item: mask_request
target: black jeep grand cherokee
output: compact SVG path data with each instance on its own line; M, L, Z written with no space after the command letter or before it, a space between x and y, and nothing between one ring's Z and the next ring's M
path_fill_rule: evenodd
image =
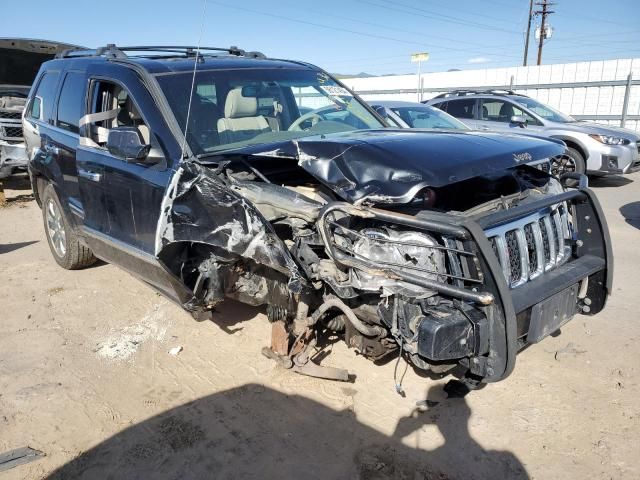
M265 58L263 54L236 49L108 46L94 51L68 51L43 65L29 97L24 119L33 189L43 210L44 223L53 256L64 269L84 268L98 258L118 264L202 318L226 297L264 306L273 328L271 346L263 352L297 372L346 380L346 371L316 365L310 360L319 335L340 331L348 345L374 360L399 351L417 367L442 373L457 366L470 382L492 382L505 378L513 369L517 351L557 330L576 313L594 314L603 309L612 283L611 247L602 210L582 175L549 176L541 166L566 148L561 143L530 137L465 131L391 130L366 104L327 73L310 64Z

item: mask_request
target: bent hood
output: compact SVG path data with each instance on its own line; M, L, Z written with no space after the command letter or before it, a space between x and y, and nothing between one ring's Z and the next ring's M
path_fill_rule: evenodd
M0 90L7 90L11 87L26 87L26 93L33 82L42 63L51 59L58 53L64 50L78 47L64 43L40 40L13 38L0 38ZM13 90L20 92L22 90L14 88Z
M401 129L384 129L353 132L294 140L299 165L345 200L355 202L366 196L373 201L384 203L407 203L424 187L440 187L478 176L492 175L520 165L550 158L564 152L565 147L562 142L527 136L488 133L453 131L428 131Z

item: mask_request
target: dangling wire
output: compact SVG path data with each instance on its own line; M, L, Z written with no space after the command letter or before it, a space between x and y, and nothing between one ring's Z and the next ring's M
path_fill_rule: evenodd
M397 370L403 355L403 348L404 342L401 336L399 341L400 347L399 355L394 368L394 381L396 393L397 393L403 397L406 395L402 386L402 380L404 377L404 373L402 377L398 382L397 375ZM406 373L406 368L405 371Z
M184 132L184 136L181 151L181 159L184 158L186 148L188 128L195 84L195 80L198 61L200 57L199 53L206 19L207 0L203 0L202 22L201 23L200 31L195 54L191 86Z

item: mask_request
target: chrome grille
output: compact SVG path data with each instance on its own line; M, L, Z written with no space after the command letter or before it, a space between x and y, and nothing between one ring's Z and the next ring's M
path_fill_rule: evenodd
M0 118L9 119L15 119L20 120L22 115L22 112L18 111L0 110Z
M21 127L7 127L5 126L0 129L3 138L14 138L19 139L23 137L23 131Z
M568 259L570 255L570 248L565 241L573 236L573 227L568 207L565 203L553 207L522 218L510 223L493 228L485 232L497 257L507 281L512 288L523 284L554 268Z

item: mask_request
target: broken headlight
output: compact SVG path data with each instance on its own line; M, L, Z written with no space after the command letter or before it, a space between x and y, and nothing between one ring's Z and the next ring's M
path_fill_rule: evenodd
M433 247L439 246L436 240L430 236L423 233L413 232L399 232L389 229L381 229L369 228L361 231L358 239L354 242L353 251L357 256L369 260L373 265L422 275L433 280L444 280L440 275L446 273L445 260L441 250ZM359 272L360 278L364 275L373 278L373 276Z

